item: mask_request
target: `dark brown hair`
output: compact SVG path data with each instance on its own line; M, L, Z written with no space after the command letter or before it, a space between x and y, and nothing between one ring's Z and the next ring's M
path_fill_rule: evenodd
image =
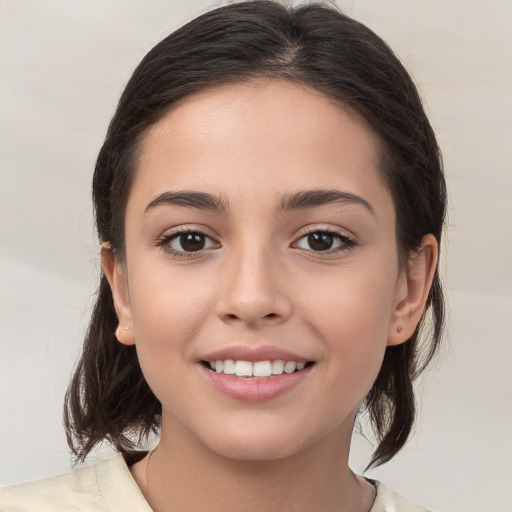
M392 194L397 216L397 239L403 262L418 249L424 236L432 233L440 243L445 214L446 194L440 154L433 131L411 78L390 48L370 29L343 14L333 6L317 3L296 7L286 7L274 1L259 0L228 4L198 17L164 39L145 56L134 72L121 97L97 160L93 182L93 195L99 240L110 242L116 256L122 259L124 246L124 212L134 173L139 142L150 126L157 122L178 101L186 96L217 85L241 82L258 77L286 80L307 85L357 111L380 138L383 150L381 166L384 178ZM99 291L80 359L66 395L64 417L69 445L78 459L83 460L95 445L105 440L124 452L133 452L151 431L158 432L161 419L161 405L148 386L140 369L135 347L120 344L114 335L118 323L108 282L102 273ZM380 373L363 403L377 434L379 444L370 462L374 467L388 461L405 445L415 419L415 404L412 382L431 360L440 343L444 318L442 290L437 269L425 312L413 336L404 344L387 347Z

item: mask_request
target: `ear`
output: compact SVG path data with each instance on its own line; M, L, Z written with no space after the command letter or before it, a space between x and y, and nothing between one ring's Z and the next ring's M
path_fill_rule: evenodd
M410 256L407 265L397 283L395 298L395 304L389 328L387 345L398 345L408 340L414 332L422 316L432 283L438 259L438 245L434 236L430 234L423 238L420 248Z
M101 247L101 257L103 269L111 288L116 313L120 324L116 330L116 337L120 343L127 345L132 345L135 343L133 330L132 315L126 271L126 267L117 260L109 243L103 243Z

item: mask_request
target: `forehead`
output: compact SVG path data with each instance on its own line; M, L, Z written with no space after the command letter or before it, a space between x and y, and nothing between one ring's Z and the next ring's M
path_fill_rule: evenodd
M187 97L176 105L156 124L149 130L142 141L133 192L148 199L167 189L205 189L216 194L257 192L263 197L297 189L342 187L353 193L387 193L379 167L380 142L361 117L344 105L307 86L279 80L259 79L239 84L221 86Z

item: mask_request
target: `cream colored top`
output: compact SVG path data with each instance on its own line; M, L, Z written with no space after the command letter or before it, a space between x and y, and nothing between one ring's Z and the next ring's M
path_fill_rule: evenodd
M113 457L91 466L78 469L61 476L7 487L0 489L0 512L153 512L139 489L122 455L118 453ZM397 494L392 492L379 482L372 481L377 490L376 500L369 512L427 512L424 508L418 507Z

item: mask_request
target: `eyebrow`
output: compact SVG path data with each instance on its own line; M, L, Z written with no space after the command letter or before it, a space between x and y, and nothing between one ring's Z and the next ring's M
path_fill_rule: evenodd
M191 191L168 191L163 193L150 202L145 209L145 213L161 205L171 205L196 208L198 209L219 212L224 212L228 210L228 202L222 198L208 193Z
M354 194L333 189L321 189L317 190L312 190L302 191L284 196L280 202L279 209L285 211L304 209L322 206L333 203L338 203L362 205L373 215L375 214L373 207L363 198Z
M279 204L278 211L288 211L312 208L334 203L363 205L371 214L375 213L373 208L366 200L361 197L351 193L332 189L319 189L317 190L307 190L285 195L281 200ZM220 196L216 196L205 192L187 191L168 191L161 194L149 203L145 209L145 213L161 205L171 205L195 208L210 211L222 213L229 210L229 202Z

